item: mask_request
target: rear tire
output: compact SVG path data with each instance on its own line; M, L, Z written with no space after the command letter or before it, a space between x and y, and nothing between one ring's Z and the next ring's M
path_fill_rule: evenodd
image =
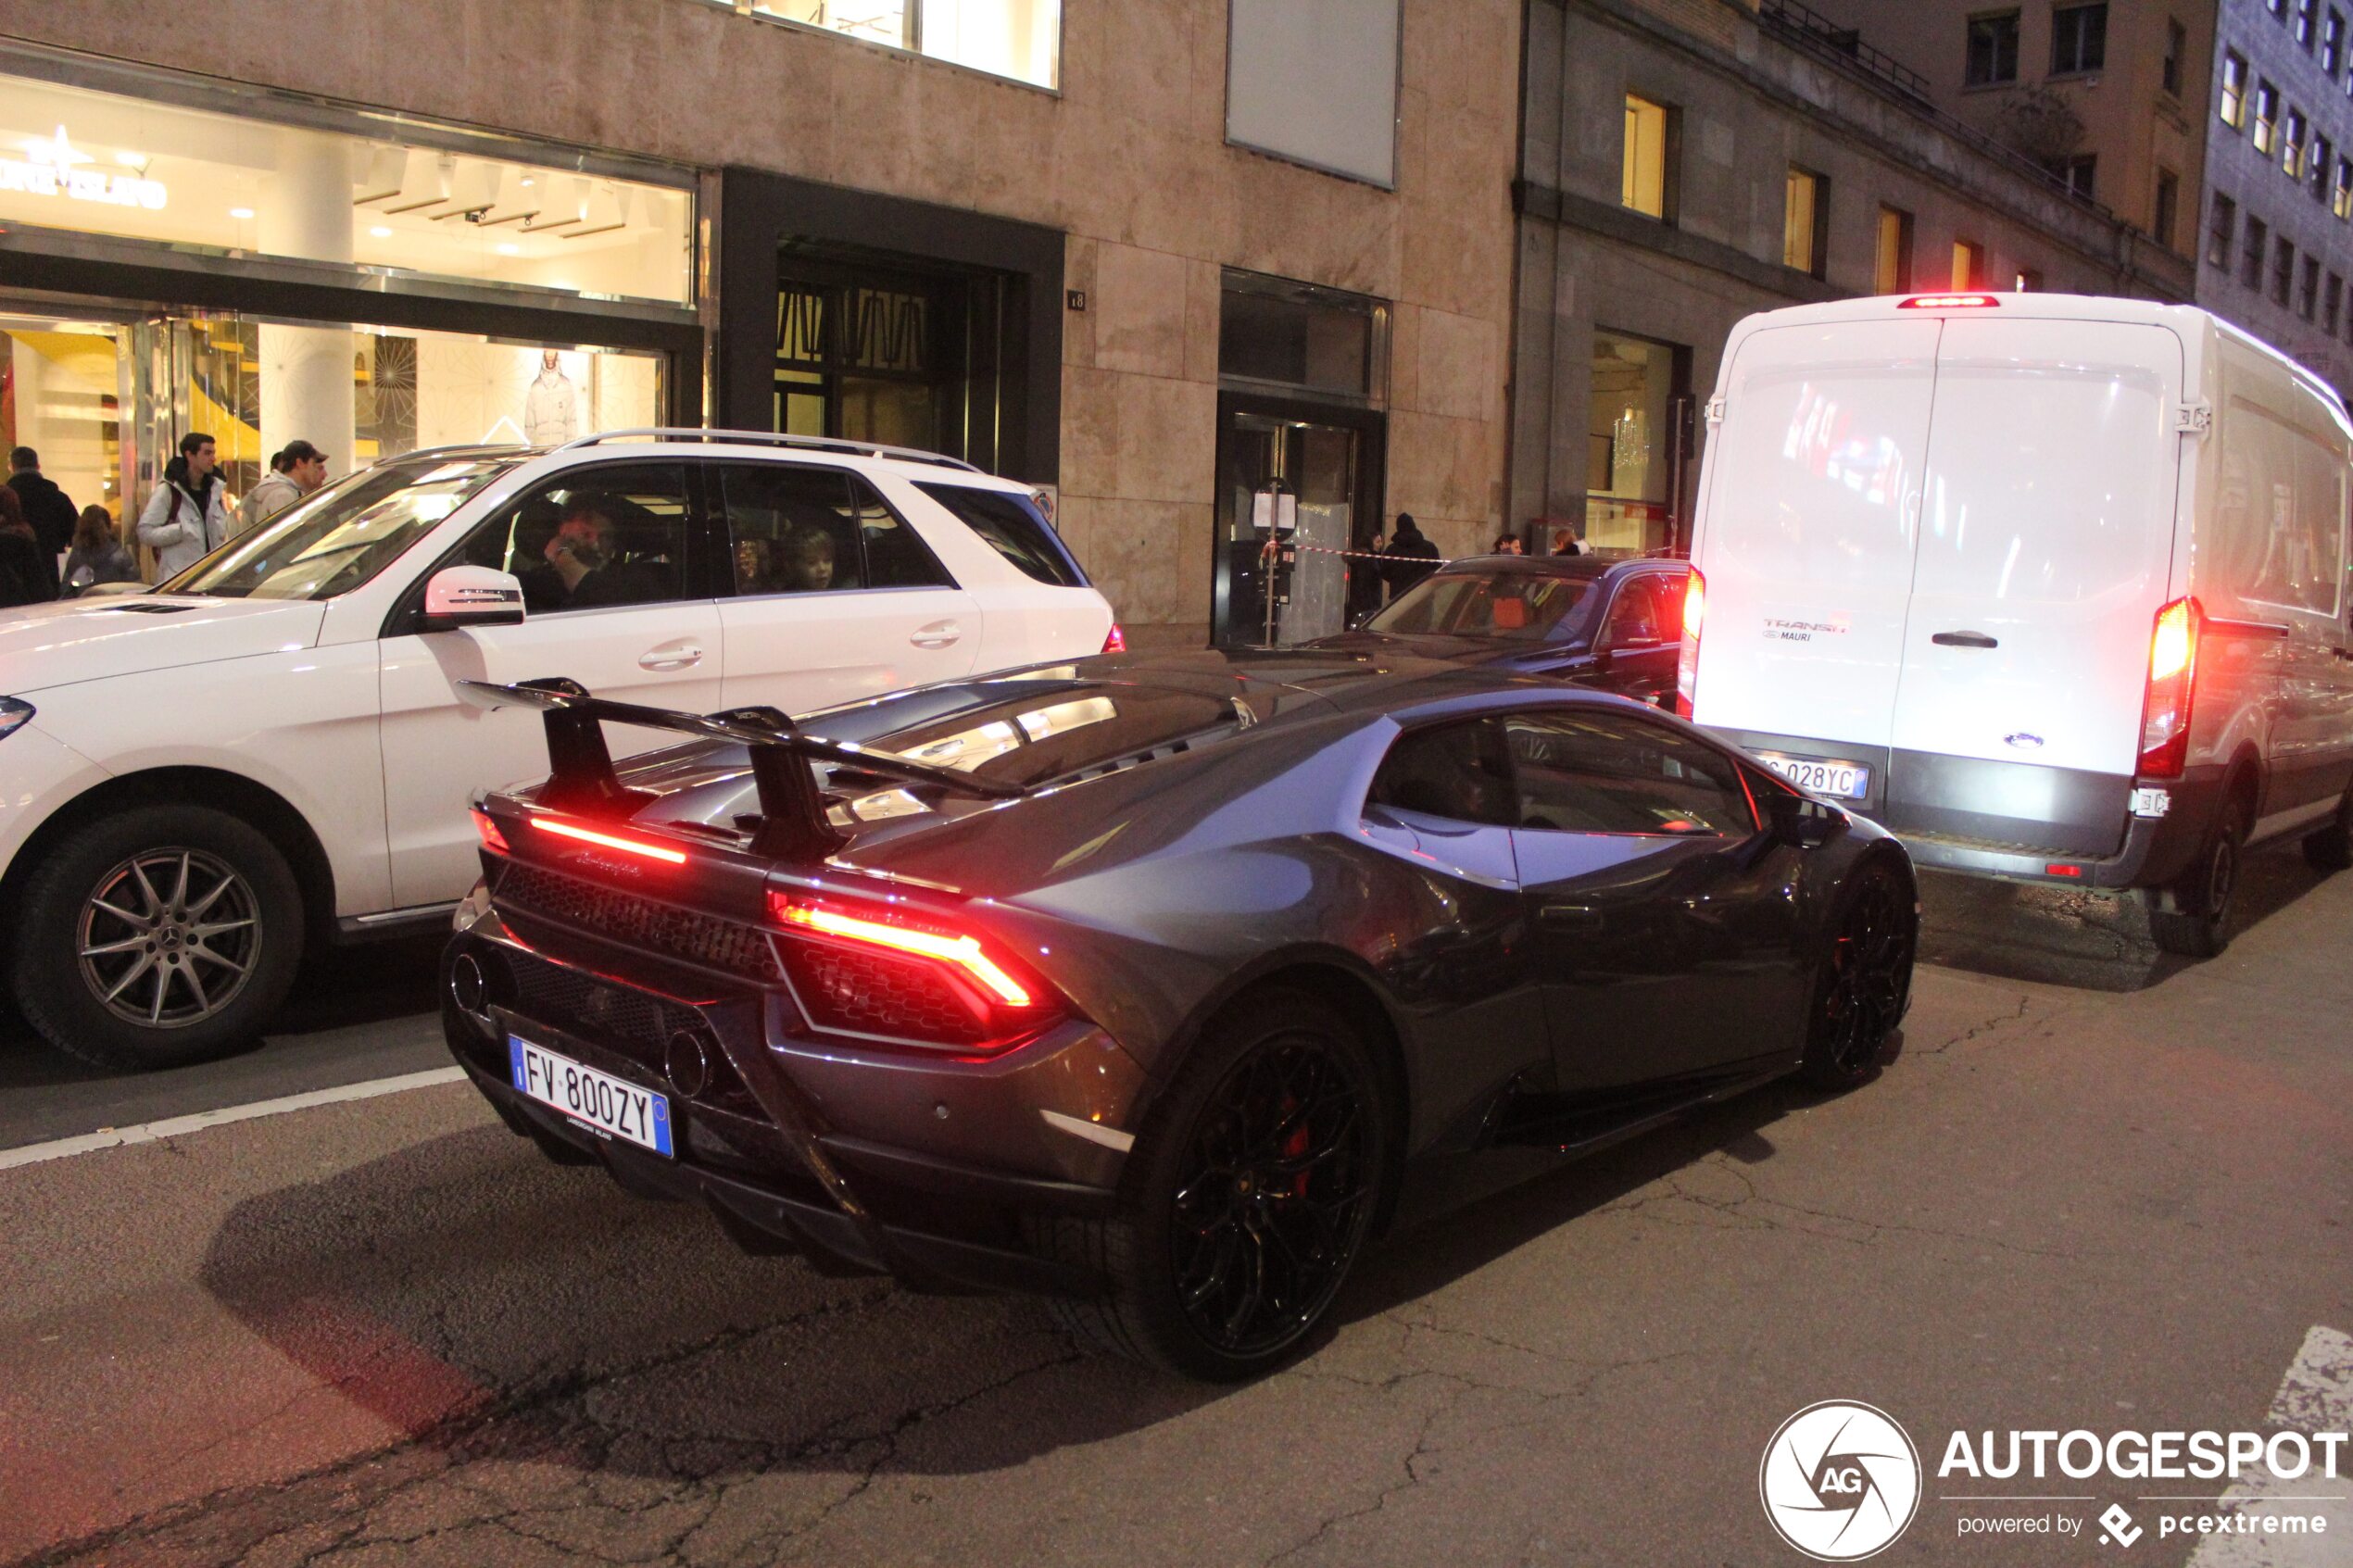
M2302 842L2303 856L2310 869L2325 874L2353 869L2353 789L2348 789L2333 823L2306 836Z
M94 1066L115 1071L142 1071L189 1064L228 1053L256 1037L293 984L304 943L300 888L284 857L264 834L243 820L207 807L150 804L91 822L52 850L29 879L17 921L11 967L18 1001L28 1022L58 1050Z
M2174 909L2151 910L2152 933L2159 948L2168 953L2201 960L2217 957L2226 948L2232 937L2231 921L2249 824L2246 807L2235 798L2225 803L2192 867L2173 891Z
M1892 866L1875 860L1857 869L1844 894L1812 988L1807 1039L1798 1075L1807 1086L1834 1093L1853 1089L1878 1074L1886 1044L1907 1010L1917 943L1917 920L1908 885Z
M1390 1109L1380 1074L1365 1044L1336 1011L1299 992L1258 993L1214 1021L1152 1112L1134 1148L1116 1214L1108 1220L1040 1219L1031 1234L1049 1256L1099 1271L1109 1287L1101 1298L1053 1300L1052 1315L1086 1347L1203 1380L1238 1381L1266 1374L1298 1352L1323 1321L1364 1244L1378 1204L1390 1149Z

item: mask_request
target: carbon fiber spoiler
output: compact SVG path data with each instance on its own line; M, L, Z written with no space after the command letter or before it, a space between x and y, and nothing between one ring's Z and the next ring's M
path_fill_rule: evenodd
M762 822L751 846L755 853L793 860L819 860L847 841L829 821L813 766L821 761L984 800L1020 799L1026 792L1019 786L982 781L963 772L808 734L774 708L749 708L701 715L595 697L575 681L554 678L505 685L470 680L454 683L460 699L480 709L531 708L542 713L552 772L540 798L557 809L608 815L647 797L621 784L601 727L610 721L742 745L749 749Z

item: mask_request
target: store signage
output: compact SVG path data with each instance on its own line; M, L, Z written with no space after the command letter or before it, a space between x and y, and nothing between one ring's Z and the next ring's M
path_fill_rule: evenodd
M169 194L164 183L132 173L115 173L82 167L95 160L71 145L63 126L58 126L53 139L23 144L27 157L21 159L0 157L0 192L13 192L156 210L165 207Z

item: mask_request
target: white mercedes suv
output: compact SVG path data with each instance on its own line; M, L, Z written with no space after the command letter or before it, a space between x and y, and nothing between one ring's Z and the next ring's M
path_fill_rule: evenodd
M282 999L307 948L443 923L477 874L472 794L546 771L545 739L535 713L484 711L457 698L452 683L567 677L602 695L677 710L768 706L794 713L995 669L1094 654L1119 643L1111 610L1022 487L932 454L775 435L668 429L610 433L557 448L450 447L395 458L327 487L147 594L72 600L0 614L0 935L18 1006L48 1041L87 1062L124 1069L185 1063L250 1040Z

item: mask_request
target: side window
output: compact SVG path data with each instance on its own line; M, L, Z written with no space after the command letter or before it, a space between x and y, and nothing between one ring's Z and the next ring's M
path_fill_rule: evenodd
M1064 551L1060 547L1045 520L1026 497L963 485L919 483L916 487L963 522L1025 575L1049 585L1075 587L1086 585Z
M955 583L914 530L901 521L868 485L853 476L849 483L855 495L856 517L867 561L867 585L875 588L955 587Z
M511 572L521 581L530 615L677 600L684 592L689 509L683 468L675 463L646 463L578 468L549 480L481 524L459 549L465 562Z
M1368 794L1368 802L1455 821L1500 826L1512 826L1519 820L1509 758L1502 732L1492 721L1479 720L1413 731L1400 736L1382 763Z
M1516 779L1520 825L1534 829L1635 834L1746 836L1758 825L1735 764L1699 740L1660 725L1617 714L1557 710L1509 715L1502 721Z
M736 594L747 596L851 590L865 586L864 559L849 477L839 470L797 464L724 464L718 476L726 521Z
M1633 577L1621 585L1610 609L1603 645L1614 648L1659 644L1665 640L1664 596L1661 592L1667 579L1655 572Z

